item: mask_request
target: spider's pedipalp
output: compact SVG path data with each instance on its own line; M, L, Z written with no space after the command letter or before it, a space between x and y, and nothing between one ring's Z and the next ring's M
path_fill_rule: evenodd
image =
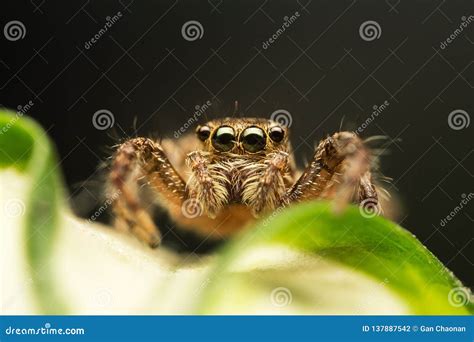
M205 212L209 217L214 218L219 211L228 203L229 197L228 187L231 181L226 176L226 169L220 164L214 164L210 163L209 158L203 152L195 151L188 154L186 158L186 163L192 172L187 184L188 193L190 198L194 198L202 205Z
M242 193L242 202L252 208L252 212L254 216L258 216L264 211L268 212L275 209L281 205L281 200L286 192L285 177L288 173L289 158L289 154L280 150L279 152L270 153L263 162L249 164L242 169L243 176Z

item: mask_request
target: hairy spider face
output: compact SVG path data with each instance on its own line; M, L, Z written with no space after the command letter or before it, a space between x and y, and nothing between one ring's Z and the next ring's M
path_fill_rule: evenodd
M271 152L280 151L288 151L289 147L288 132L287 128L274 121L266 119L250 118L225 118L211 121L203 125L200 125L196 130L197 137L203 142L204 150L206 151L224 155L228 153L242 155L265 155Z

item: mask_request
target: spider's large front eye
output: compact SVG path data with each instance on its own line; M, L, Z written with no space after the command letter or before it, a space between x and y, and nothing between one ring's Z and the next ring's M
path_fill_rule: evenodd
M280 142L283 140L284 136L284 131L281 127L277 126L273 126L275 127L270 128L269 133L270 138L275 142Z
M225 152L229 151L234 147L235 141L235 133L232 127L226 126L220 126L213 135L212 139L212 143L214 147L215 148L219 151Z
M210 135L211 131L209 127L207 126L202 126L197 129L196 133L198 137L201 141L205 141Z
M241 137L242 145L246 151L253 153L263 150L266 144L266 139L264 131L260 128L256 127L249 127L243 131Z

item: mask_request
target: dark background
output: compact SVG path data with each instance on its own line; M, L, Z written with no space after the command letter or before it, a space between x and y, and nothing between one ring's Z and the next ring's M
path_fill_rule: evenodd
M240 103L239 115L269 117L277 108L289 111L292 117L293 143L300 165L311 157L314 144L325 135L338 130L344 117L343 129L355 129L370 116L373 106L388 101L389 105L363 132L361 136L386 135L391 138L382 146L386 154L382 160L382 172L394 181L386 188L399 196L402 206L400 223L412 232L468 286L474 286L473 257L473 206L471 202L443 227L439 223L461 202L462 194L473 193L473 124L461 130L453 130L448 125L448 114L460 108L472 116L474 76L474 21L443 50L439 46L461 25L462 17L474 14L472 1L291 1L86 1L35 1L12 1L9 8L2 4L1 26L12 20L20 20L26 27L25 38L9 42L2 34L0 63L1 105L15 109L33 100L34 105L28 113L42 124L56 143L72 200L78 212L87 215L97 203L94 183L100 182L98 167L110 153L108 148L120 138L136 135L170 136L188 120L196 106L211 100L214 106L205 114L210 118L232 114L235 99ZM93 113L105 108L114 114L115 127L103 131L95 129L92 123ZM375 20L382 27L379 39L365 42L359 34L359 25L368 20ZM189 20L198 20L204 28L203 37L195 41L184 40L180 28ZM121 19L88 50L85 45L105 24L107 16L114 16L119 10L123 14ZM300 17L266 50L261 46L296 10Z

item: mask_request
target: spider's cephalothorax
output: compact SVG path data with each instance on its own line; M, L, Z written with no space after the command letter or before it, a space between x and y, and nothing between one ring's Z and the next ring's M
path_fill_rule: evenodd
M216 216L223 208L229 205L243 205L250 208L253 216L257 216L263 211L274 209L280 205L287 189L293 181L293 171L287 130L275 122L263 119L239 118L229 118L210 122L197 128L196 132L203 145L203 150L191 152L187 157L187 164L192 172L187 184L188 197L196 199L203 207L206 214L212 218Z
M114 203L117 225L132 232L151 245L157 245L160 240L159 232L149 214L150 210L145 204L139 190L146 183L152 190L160 205L167 209L171 217L181 225L218 238L227 236L242 228L250 221L279 207L303 200L320 199L334 199L339 203L370 200L372 205L377 204L377 192L371 180L370 165L370 154L358 137L352 132L339 132L321 141L316 150L312 161L301 174L296 170L289 141L289 133L287 128L272 120L251 118L223 118L198 126L194 136L187 135L177 140L163 140L161 144L148 138L131 139L120 145L113 159L110 175L110 193L120 195Z

